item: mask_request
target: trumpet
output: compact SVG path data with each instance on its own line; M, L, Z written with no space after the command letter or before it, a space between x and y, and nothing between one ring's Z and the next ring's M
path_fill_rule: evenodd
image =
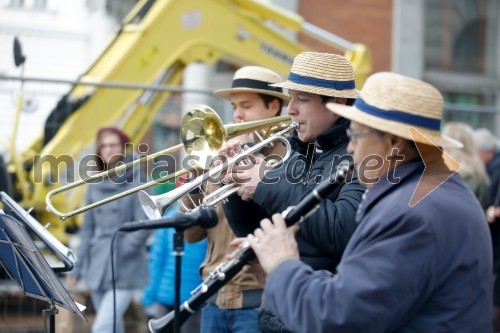
M284 129L244 151L230 158L220 165L210 170L199 176L192 181L181 186L164 194L153 196L144 191L139 191L139 201L145 213L149 219L158 219L162 217L165 210L182 197L192 191L201 186L208 180L218 176L225 170L265 147L273 143L282 142L286 148L286 153L281 159L281 163L285 161L290 157L292 149L290 144L284 135L298 127L298 123L292 122L288 127ZM238 190L239 184L230 184L222 187L210 196L206 196L201 204L194 209L195 210L207 207L214 207ZM274 166L278 165L278 161L272 165Z
M151 187L177 178L184 174L205 168L206 164L199 161L206 161L209 156L215 155L216 151L230 138L243 134L291 122L291 116L283 116L243 123L224 125L216 112L211 108L205 105L198 105L186 112L181 124L181 139L182 143L158 152L140 158L110 170L104 171L78 181L50 191L46 194L46 209L63 220L115 200ZM133 167L141 163L147 162L159 156L173 153L178 151L184 148L188 155L196 157L193 161L197 164L189 168L180 170L174 173L117 194L66 213L58 211L51 202L54 196L104 177L108 177Z

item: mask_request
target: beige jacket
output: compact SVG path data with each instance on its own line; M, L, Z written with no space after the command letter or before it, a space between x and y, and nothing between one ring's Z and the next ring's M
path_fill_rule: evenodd
M214 228L204 229L197 227L191 228L185 231L185 238L187 242L192 243L197 242L207 237L207 250L205 259L200 268L200 273L203 279L207 278L210 272L214 270L219 264L227 260L227 256L235 250L228 245L236 237L232 231L225 217L222 206L218 206L216 210L218 217L218 223ZM222 288L218 292L215 303L219 308L228 309L242 309L244 304L244 295L243 291L252 290L261 290L258 284L252 276L248 273L240 272ZM208 185L208 191L212 187L218 188L214 185Z
M185 238L187 242L192 243L198 242L207 237L207 251L205 259L200 268L200 272L203 279L207 278L210 272L214 270L220 263L227 261L227 256L235 250L229 244L236 237L229 225L224 213L222 205L219 205L216 209L218 217L218 223L214 228L204 229L197 227L191 228L185 231ZM240 272L230 281L225 286L219 290L215 303L219 308L228 309L239 309L259 306L262 290L253 276L247 273ZM283 155L284 147L280 146L271 148L264 152L265 157L274 154L278 154ZM207 183L206 193L211 193L219 188L218 184ZM186 196L181 199L183 204L189 207L193 205ZM195 196L191 195L194 202L197 202L203 196L199 195Z

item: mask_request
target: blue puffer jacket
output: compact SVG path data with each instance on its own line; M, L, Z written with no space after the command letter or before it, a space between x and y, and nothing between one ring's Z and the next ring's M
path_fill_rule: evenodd
M174 285L175 273L175 257L173 254L173 236L176 230L172 228L156 230L154 234L154 241L150 249L149 266L150 278L151 282L147 285L144 291L143 305L147 306L155 303L159 303L170 306L174 306L174 295L175 289ZM184 256L182 256L181 275L181 292L180 297L182 303L191 296L190 292L202 282L198 269L205 257L206 249L206 240L193 244L185 243ZM171 216L178 213L178 206L174 205L167 210L164 216Z
M253 201L245 202L235 195L231 197L228 203L224 205L224 210L231 226L237 236L245 236L257 228L262 218L269 217L275 213L280 213L290 206L296 204L314 189L318 183L330 177L342 160L351 159L346 150L348 142L346 131L350 121L340 118L331 129L320 135L317 139L318 145L302 143L295 134L289 138L293 151L292 157L280 167L268 172L262 182L258 185L253 197ZM302 222L297 237L301 259L315 269L326 269L330 271L334 271L352 234L356 228L355 217L356 211L361 199L364 189L354 176L353 182L343 185L339 185L327 199L322 201L318 209L308 218Z

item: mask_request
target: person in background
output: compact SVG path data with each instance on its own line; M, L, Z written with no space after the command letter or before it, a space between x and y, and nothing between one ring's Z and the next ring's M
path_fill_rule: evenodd
M110 251L112 238L119 227L124 223L136 220L142 220L146 218L136 195L130 195L90 210L85 213L79 234L81 241L77 251L78 260L74 268L67 277L67 285L73 287L79 279L83 279L90 291L92 302L96 311L96 317L92 326L92 333L106 333L114 332L112 276ZM120 333L124 331L123 315L131 303L135 291L143 288L148 281L147 254L146 241L150 234L146 229L128 233L118 233L114 243L114 273L116 293L116 332ZM131 162L134 158L134 154L126 151L126 145L129 141L128 136L116 127L104 127L97 132L95 161L97 166L96 171L103 171L113 169L121 162L126 163ZM140 184L140 168L129 168L126 172L108 177L89 184L86 196L86 203L90 204L135 187Z
M487 128L481 128L474 131L474 137L480 158L486 167L490 180L490 186L489 191L491 200L489 206L486 210L486 218L490 225L490 230L492 238L494 263L493 265L494 277L494 283L493 302L494 306L493 313L494 332L500 332L500 280L499 276L500 268L500 142Z
M467 183L479 201L482 207L486 210L490 204L489 179L485 167L480 159L477 151L475 145L472 128L465 123L451 122L446 124L443 129L443 135L462 143L463 148L449 148L444 150L447 153L459 163L461 167L459 173Z
M257 315L261 300L262 289L249 273L240 272L211 298L202 308L201 333L252 332L260 332ZM282 79L279 74L267 68L256 66L245 66L236 71L230 88L218 90L214 92L216 96L230 101L233 108L233 118L235 122L245 122L270 118L280 115L282 107L288 103L290 97L283 93L282 89L269 86L269 84L280 82ZM230 245L235 236L228 224L222 206L220 204L216 209L219 220L215 227L208 230L196 227L186 230L185 234L187 242L197 242L207 238L208 244L205 260L200 267L200 272L204 280L220 264L227 260L227 255L233 251ZM237 139L244 144L253 144L258 140L253 133L240 135ZM284 148L276 144L273 148L261 150L261 154L268 156L272 154L279 154ZM211 193L219 188L219 184L208 182L205 189L206 194ZM185 196L181 200L184 205L191 209L190 200ZM202 199L202 194L190 196L196 202Z
M492 204L486 211L487 219L489 223L494 224L499 223L500 221L500 187L499 187L496 194Z
M149 266L150 282L146 287L144 291L143 305L146 307L146 313L152 318L159 318L163 316L174 309L175 297L174 283L175 279L175 260L173 242L173 238L175 231L172 227L155 230L152 244L150 248ZM190 292L196 288L202 281L199 276L198 269L205 256L206 250L206 240L193 244L185 243L181 267L181 290L180 294L181 304L192 296ZM201 318L199 310L181 326L181 333L195 333L200 331L200 322ZM178 214L179 208L177 204L174 204L165 211L164 218Z
M494 201L500 182L500 142L487 128L479 128L474 131L473 136L479 156L486 168L490 181L490 199Z
M359 97L352 108L328 102L327 107L340 116L351 120L348 135L350 139L348 150L353 156L360 179L368 189L356 216L357 228L349 242L335 274L327 271L317 271L300 260L294 236L299 227L295 225L288 228L280 214L273 215L273 223L267 219L261 221L261 227L247 238L267 276L264 295L266 305L294 332L377 332L461 332L465 333L492 332L492 287L491 283L492 261L490 238L484 212L465 182L455 171L457 167L449 168L439 147L460 147L460 143L440 135L439 129L443 110L443 98L437 89L422 81L393 73L377 73L368 78Z

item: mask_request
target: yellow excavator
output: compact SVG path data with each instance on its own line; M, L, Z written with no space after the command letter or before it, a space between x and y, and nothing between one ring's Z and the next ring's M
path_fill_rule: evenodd
M119 30L104 51L80 77L69 93L63 97L47 120L47 124L56 122L56 126L46 126L44 133L21 153L11 152L11 160L6 162L6 178L13 195L24 208L34 207L33 215L43 224L51 222L49 230L62 241L67 241L64 223L45 210L45 198L48 192L60 186L59 179L68 169L65 163L67 157L75 157L92 144L97 128L115 123L130 136L132 143L138 144L150 127L157 112L172 94L172 89L160 89L178 85L181 81L183 71L188 64L198 62L209 64L224 61L235 66L254 65L269 67L286 76L295 54L310 49L279 31L276 27L307 35L334 47L352 62L355 70L358 89L372 69L370 52L364 45L352 43L310 24L298 15L266 2L255 0L141 0L125 18ZM62 210L69 211L81 205L83 196L82 190L69 197L60 196L54 204ZM138 89L118 89L119 85L133 87Z

